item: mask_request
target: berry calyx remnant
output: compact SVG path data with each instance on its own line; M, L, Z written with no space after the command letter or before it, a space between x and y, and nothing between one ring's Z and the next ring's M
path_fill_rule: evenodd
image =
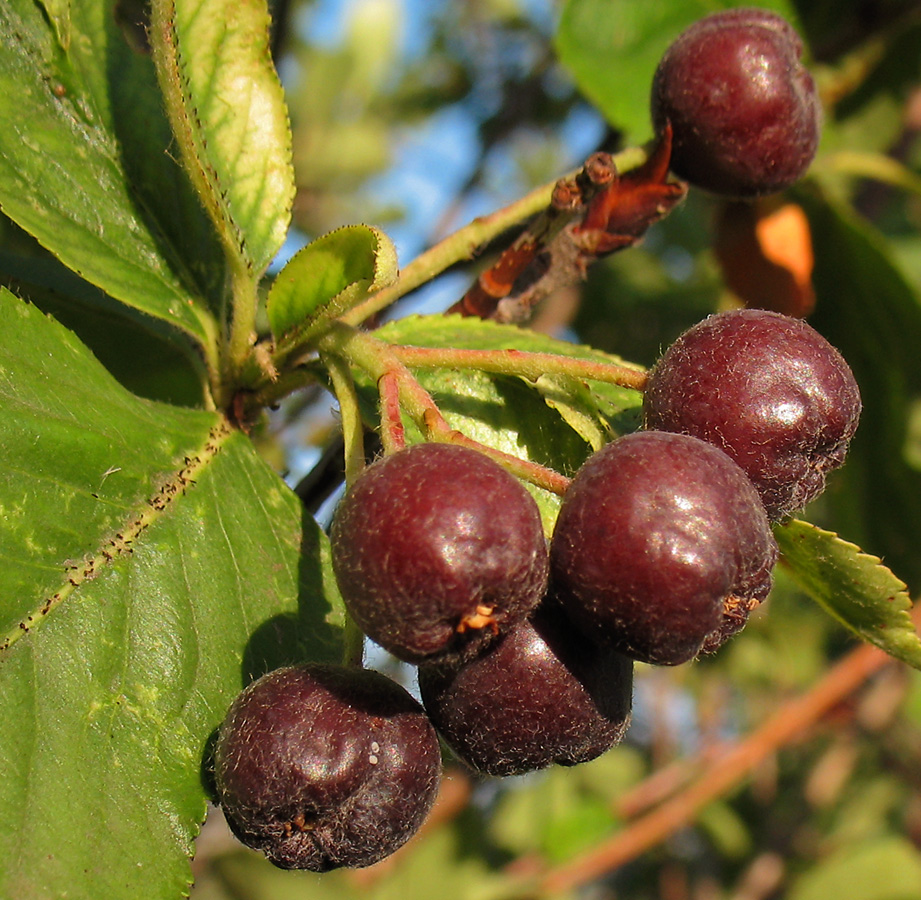
M441 760L438 739L421 706L401 687L382 674L368 670L316 663L274 670L249 685L234 701L220 730L215 749L215 776L219 799L231 830L244 844L262 851L277 867L324 872L337 867L367 867L392 853L415 833L430 810L439 786Z

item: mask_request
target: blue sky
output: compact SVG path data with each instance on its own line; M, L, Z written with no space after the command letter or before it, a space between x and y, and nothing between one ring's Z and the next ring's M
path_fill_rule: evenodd
M460 189L470 174L471 165L478 159L477 117L488 97L472 97L462 103L444 109L417 126L402 132L396 141L393 165L371 184L376 201L407 206L405 220L385 226L396 245L401 266L413 258L435 237L447 211L452 210L451 227L458 227L478 215L485 214L520 195L528 186L520 182L509 154L494 153L487 161L489 190L474 190L457 209L452 209ZM297 26L311 42L332 47L341 43L350 19L367 3L386 3L398 9L400 56L411 58L427 52L434 20L451 0L317 0L306 6ZM564 123L560 137L570 159L561 167L560 174L594 150L603 132L603 124L597 114L587 106L578 110ZM458 279L446 279L418 293L417 302L425 309L438 310L457 297ZM554 0L507 0L508 5L523 9L550 34L553 32ZM503 196L500 186L508 186ZM297 250L296 243L286 250Z

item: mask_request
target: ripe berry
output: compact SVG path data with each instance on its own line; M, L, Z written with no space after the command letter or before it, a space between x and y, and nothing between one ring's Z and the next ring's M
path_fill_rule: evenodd
M252 683L233 703L218 736L215 752L215 774L219 798L230 827L242 842L263 852L277 867L321 872L342 866L365 867L392 853L416 832L433 804L439 783L441 763L438 739L422 708L401 686L374 671L317 664L275 670Z
M622 739L629 723L632 701L632 661L616 652L587 643L557 611L542 605L531 619L522 622L477 658L455 668L424 666L419 669L419 684L423 703L437 729L460 758L478 770L494 776L518 775L554 764L572 765L594 759Z
M585 633L640 661L671 666L696 657L706 645L712 650L727 617L739 606L749 609L768 596L777 547L758 495L741 469L724 452L701 440L683 435L649 431L630 434L603 447L580 468L564 496L551 543L551 579L560 604Z
M839 353L817 332L803 321L764 310L743 309L713 315L685 332L662 356L650 373L644 397L644 416L646 428L692 434L721 448L740 465L758 489L770 518L778 521L808 503L825 489L826 474L842 464L862 411L859 390L850 369Z
M533 498L518 480L479 452L452 444L418 444L372 464L355 482L336 510L331 533L334 567L341 593L351 615L368 636L399 658L409 662L446 661L472 656L500 633L528 615L543 596L547 583L548 555L540 514Z
M753 197L776 192L799 180L812 161L819 141L821 110L813 80L800 61L803 43L786 20L766 9L740 8L714 13L696 22L680 35L662 57L654 77L651 102L653 122L658 133L668 120L673 128L672 170L683 179L717 194L735 197Z

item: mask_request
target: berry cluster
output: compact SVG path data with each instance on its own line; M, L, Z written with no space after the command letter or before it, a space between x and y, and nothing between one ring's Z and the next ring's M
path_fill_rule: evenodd
M422 706L394 682L373 671L315 664L276 671L253 683L235 702L218 738L215 758L218 790L229 822L240 838L281 866L315 870L371 864L399 847L420 825L434 800L441 764L436 730L459 758L486 775L503 776L592 760L623 739L631 717L633 661L674 666L715 650L745 625L750 612L769 594L777 551L770 524L820 493L827 472L841 463L860 414L859 391L847 366L834 348L802 321L754 309L714 314L678 338L650 372L645 398L646 428L610 442L584 462L565 493L548 547L536 502L519 481L478 451L451 444L419 443L375 462L358 477L336 510L331 532L334 568L347 610L369 637L400 659L417 665Z
M549 582L548 550L537 503L519 481L478 451L455 445L425 443L406 448L371 465L357 480L336 511L331 532L334 567L346 608L367 635L398 658L421 666L422 699L433 721L461 756L489 774L519 774L552 762L575 763L596 757L622 736L630 713L632 664L604 648L587 653L567 625L537 612L547 594Z
M537 504L523 484L485 454L457 444L424 443L397 450L370 465L355 479L336 511L331 530L334 571L349 615L367 636L399 659L417 666L421 704L384 675L355 667L309 664L269 672L236 699L219 733L215 750L216 786L228 821L237 836L281 867L323 871L339 866L367 866L393 852L417 830L435 800L441 763L438 733L459 758L480 772L501 777L592 760L623 739L630 720L634 662L674 666L712 652L745 625L751 611L768 596L778 552L771 526L821 493L827 472L841 464L862 408L856 384L842 357L807 324L775 313L744 309L712 316L681 336L650 371L644 395L644 430L615 439L588 459L568 485L549 542ZM799 64L800 41L786 23L764 10L734 10L705 18L682 35L664 57L654 80L653 121L674 130L673 171L713 191L750 197L781 188L801 175L816 148L818 109L811 80Z

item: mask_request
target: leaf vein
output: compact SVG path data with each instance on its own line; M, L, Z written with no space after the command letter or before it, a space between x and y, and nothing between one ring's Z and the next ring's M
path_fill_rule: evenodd
M58 590L42 599L33 611L23 618L0 639L0 654L8 650L22 637L30 633L44 622L52 611L71 596L84 583L92 580L108 565L133 553L133 544L148 527L164 515L173 503L195 485L197 476L208 466L234 431L225 419L211 429L200 453L185 457L181 467L161 483L160 487L139 506L139 510L114 534L105 539L97 553L84 559L84 564L74 569L66 564L64 568L65 579Z

